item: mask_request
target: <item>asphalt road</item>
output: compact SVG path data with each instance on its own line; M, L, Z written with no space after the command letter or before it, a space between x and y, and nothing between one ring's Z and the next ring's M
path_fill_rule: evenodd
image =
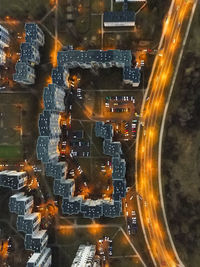
M189 23L189 19L192 13L192 8L196 1L177 0L172 2L167 16L165 20L160 45L160 50L156 57L149 82L143 102L141 112L143 126L139 126L138 131L136 149L136 189L142 197L142 202L138 197L138 207L143 231L148 248L155 266L167 266L171 267L180 266L184 266L177 254L175 247L171 238L169 238L169 233L166 229L162 208L160 202L160 197L158 173L158 142L162 116L166 104L166 100L170 90L170 85L173 78L174 68L177 63L177 56L179 55L183 40L182 36L184 36L186 29L185 24Z

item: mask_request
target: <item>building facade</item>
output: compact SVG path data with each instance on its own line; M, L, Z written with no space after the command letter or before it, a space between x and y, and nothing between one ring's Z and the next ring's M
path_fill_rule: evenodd
M56 162L58 161L59 153L58 145L59 139L59 137L40 136L39 136L37 142L36 153L37 151L37 158L43 162L43 163Z
M6 54L4 50L4 48L8 47L9 45L10 40L9 33L7 29L1 25L0 26L0 65L4 65L6 62Z
M34 68L26 63L20 61L16 63L15 67L16 73L13 74L13 80L19 83L28 85L30 84L34 84L35 82L35 72Z
M108 51L100 50L90 50L86 51L69 49L64 51L59 51L57 56L58 66L63 66L68 69L71 69L79 67L86 69L89 69L93 67L106 68L117 67L123 69L123 81L130 84L135 87L139 86L141 74L140 69L136 67L132 67L132 52L129 50L106 50Z
M100 265L93 265L96 264L95 261L96 246L94 245L80 245L77 252L72 264L71 267L91 267L98 266L100 267Z
M29 214L21 216L20 214L17 218L17 230L20 231L24 232L26 234L33 234L33 233L38 231L40 226L41 220L41 214L37 212L36 212Z
M22 192L16 194L11 196L9 200L9 211L18 215L26 215L31 214L33 207L34 202L33 201L33 196L24 196L26 195Z
M0 186L9 188L13 190L19 190L26 186L27 182L27 173L25 172L21 172L6 170L0 172Z
M36 23L26 23L25 26L25 39L27 43L30 43L36 46L36 47L43 46L45 42L45 39L43 31L40 28Z
M44 44L44 35L42 31L39 26L35 23L26 23L25 26L25 38L26 42L21 44L20 49L20 58L15 67L16 73L13 74L13 80L19 83L28 85L36 83L35 82L35 71L33 67L35 65L39 64L40 62L39 46L43 46Z
M61 133L59 117L60 118L59 112L55 111L51 111L45 110L39 116L39 130L40 136L59 136Z
M26 233L24 242L25 246L25 249L28 250L34 251L35 253L39 253L43 251L44 248L46 248L48 240L47 230L40 230L36 232L35 232L32 234L27 234Z
M34 205L33 196L26 196L23 191L11 196L9 200L9 211L18 215L16 224L17 230L25 233L24 245L26 250L30 250L34 252L34 253L28 261L26 266L31 267L37 267L44 266L48 267L51 266L51 249L47 248L48 236L46 230L39 230L41 221L41 214L37 212L32 213L33 205Z
M51 250L50 248L46 248L40 253L34 253L28 261L26 267L49 267L53 265L51 265L52 261L52 257Z
M111 11L104 12L104 27L131 27L135 26L135 12L126 10L127 11L115 11L111 12Z
M44 88L43 97L44 102L45 110L52 111L63 111L65 110L64 99L65 95L65 91L64 91L63 87L59 86L55 84L49 84L47 88Z

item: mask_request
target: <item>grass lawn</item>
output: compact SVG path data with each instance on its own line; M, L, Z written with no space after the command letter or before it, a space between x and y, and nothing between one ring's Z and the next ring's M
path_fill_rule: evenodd
M23 154L22 147L21 145L0 145L0 159L3 160L19 160L23 158Z
M20 19L27 18L28 16L37 19L42 17L48 11L50 7L49 2L48 0L39 0L41 1L35 0L17 0L19 1L13 0L8 1L6 0L1 0L0 4L1 6L0 12L0 16L3 17L8 15L15 18Z

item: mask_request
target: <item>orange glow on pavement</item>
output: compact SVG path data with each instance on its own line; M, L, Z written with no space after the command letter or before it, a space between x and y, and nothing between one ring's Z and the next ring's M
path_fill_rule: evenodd
M110 177L112 176L112 171L113 171L111 166L107 166L106 164L105 169L106 173L105 171L105 177L109 178Z
M158 98L160 99L156 99L153 104L155 109L160 111L163 110L164 104L163 98Z
M139 186L141 191L143 191L145 184L145 179L144 178L140 178L140 185Z
M52 77L50 76L48 76L46 80L46 87L48 84L52 84Z
M23 166L24 171L31 172L33 171L33 167L26 162L25 161L24 168Z
M112 198L113 190L113 186L111 185L110 184L109 189L107 189L102 192L104 194L102 195L106 195L102 198L106 199L107 198L111 199Z
M143 145L141 148L141 154L143 154L145 150L145 147Z
M68 77L68 81L67 82L69 87L74 87L72 88L77 89L80 81L80 78L76 75L71 76L73 77Z
M22 127L18 125L16 126L15 126L14 130L15 128L15 130L20 132L22 129Z
M127 239L125 235L123 235L120 241L121 241L122 244L127 245L128 243Z
M20 56L15 53L14 52L11 56L11 61L12 59L13 64L17 64L16 63L18 60Z
M149 160L149 161L146 166L148 166L146 167L150 170L152 170L152 161Z
M84 47L80 46L79 46L74 49L76 50L84 50Z
M82 13L83 11L83 6L84 5L80 4L78 6L78 13Z
M95 235L101 233L102 231L102 226L99 224L93 223L95 224L90 224L92 225L88 226L88 229L87 227L88 231L91 235Z
M59 125L63 126L64 125L70 126L71 124L71 114L66 115L65 113L60 113L59 116L59 120L58 121Z
M151 242L152 246L152 250L153 252L155 257L159 256L157 254L157 244L155 240L152 240Z
M58 213L58 207L56 206L54 201L50 199L45 203L41 203L39 207L38 206L38 210L41 214L42 219L43 218L52 217L56 216Z
M81 195L85 198L83 199L87 199L89 196L90 192L91 192L89 188L85 186L82 186L81 191Z
M160 201L160 169L160 165L159 161L160 157L159 136L161 125L161 117L163 114L167 98L170 94L172 78L174 74L174 69L178 61L178 56L181 51L180 48L183 44L183 37L187 32L188 27L183 27L183 21L190 9L192 17L187 16L187 22L189 27L197 1L175 0L171 5L167 16L164 21L163 32L154 64L148 85L147 92L143 101L141 112L144 119L144 129L139 125L136 142L137 146L136 153L136 190L142 195L145 200L143 204L137 197L140 214L140 220L144 226L143 231L146 237L145 239L155 266L168 266L173 267L183 265L177 253L167 228L168 226L163 223L165 219L163 215L163 211L164 207ZM191 8L193 4L193 11ZM184 38L188 36L186 34Z
M6 259L8 255L8 241L6 240L7 241L2 241L1 240L2 244L0 248L0 256L2 259Z
M161 229L161 227L157 221L155 223L154 221L154 226L157 232L160 236L163 240L164 238L164 234Z
M57 63L57 54L58 52L61 48L61 46L59 42L55 40L54 42L54 46L51 51L50 53L50 57L51 63L53 67L56 67Z
M153 127L149 127L147 131L147 140L151 141L152 143L156 142L158 137L158 133L156 129Z
M40 105L41 109L44 109L44 103L43 98L40 102Z
M27 185L31 190L36 189L40 186L39 185L36 177L32 177L30 181L29 181Z
M70 153L70 146L68 144L66 147L66 155L69 155Z
M58 230L61 235L68 236L72 235L74 232L74 231L73 227L68 226L70 227L67 226L67 225L65 226L60 226L59 225Z
M161 77L161 80L164 81L167 79L167 73L163 73Z
M56 0L50 0L49 2L50 6L52 6L56 5Z
M88 117L90 118L91 117L93 113L92 109L87 106L85 106L84 114Z
M15 19L11 18L9 17L11 16L6 16L5 19L6 23L8 23L10 25L15 25L19 24L19 21Z
M102 13L104 10L104 2L101 0L99 2L99 9Z
M146 118L147 118L150 113L148 106L144 112L143 117Z

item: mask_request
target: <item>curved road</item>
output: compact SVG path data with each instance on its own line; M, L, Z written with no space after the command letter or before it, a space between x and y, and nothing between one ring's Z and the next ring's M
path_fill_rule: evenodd
M159 145L158 141L159 137L162 118L166 105L166 99L171 95L172 89L170 85L174 76L175 66L180 63L180 56L178 60L178 53L183 53L179 49L186 43L182 39L183 35L187 36L191 21L196 5L197 1L181 0L173 0L171 4L168 14L165 21L162 35L159 47L159 52L155 59L152 71L141 109L141 122L138 128L136 144L136 189L144 200L137 199L139 213L144 235L154 266L166 266L171 267L180 266L184 266L177 253L170 234L164 210L162 195L162 188L160 180L160 162ZM185 29L188 23L187 30Z

